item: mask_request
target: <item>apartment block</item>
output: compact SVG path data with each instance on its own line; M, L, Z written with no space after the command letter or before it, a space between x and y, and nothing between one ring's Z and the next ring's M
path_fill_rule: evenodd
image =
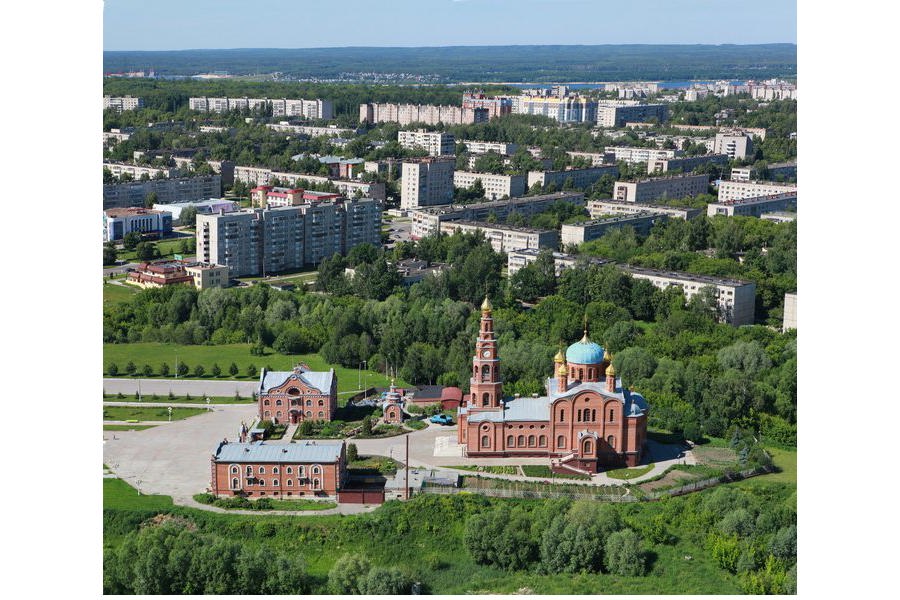
M451 155L455 154L455 139L453 134L441 132L430 132L421 129L414 131L398 131L398 142L402 147L411 149L417 147L424 148L432 156Z
M632 227L639 235L647 235L654 224L667 219L668 215L643 211L634 214L595 219L590 221L572 224L562 224L561 229L561 240L563 245L573 244L578 245L601 237L606 233L614 229L625 227Z
M559 190L565 186L582 189L594 184L605 175L617 177L619 173L617 165L609 165L605 166L597 166L579 169L573 168L560 171L529 171L527 184L529 188L536 183L540 183L544 187L554 184Z
M796 178L797 174L797 166L795 162L786 162L784 163L775 163L771 164L766 167L765 179L774 179L780 176L785 178L792 177ZM755 168L751 166L743 167L732 167L730 181L748 182L764 178L761 173Z
M219 113L247 108L252 110L271 106L273 117L290 116L311 119L333 119L333 103L329 100L279 99L257 98L193 97L189 99L189 109L203 112L215 112Z
M517 144L508 143L471 140L461 140L460 142L466 146L466 151L470 154L484 154L490 152L495 152L503 156L510 156L516 153L519 147Z
M727 163L729 159L728 155L724 154L707 154L703 155L690 157L679 157L667 159L652 159L647 161L647 173L653 173L657 172L664 173L679 170L686 173L690 172L700 166L707 164L716 164L723 165Z
M112 146L122 141L128 140L134 132L136 128L130 127L126 128L113 128L108 132L104 131L102 134L103 144L105 146Z
M222 212L234 212L240 210L240 204L235 201L222 198L211 198L206 200L191 202L183 202L168 204L154 204L152 208L156 210L171 212L173 225L194 225L181 222L181 214L187 208L191 208L195 209L197 214L210 214Z
M152 179L165 177L166 178L180 176L180 170L176 168L172 168L164 167L164 168L124 163L109 162L105 161L103 164L103 168L110 171L113 176L118 177L124 174L130 175L135 179L140 179L141 176L146 175Z
M617 181L614 185L613 198L618 201L633 202L649 202L660 199L678 199L693 196L707 192L709 183L709 175L683 175L658 178L653 178L632 182Z
M384 183L374 182L349 181L322 176L298 173L280 172L265 168L242 166L234 166L234 180L242 182L247 185L260 186L270 185L270 181L277 180L290 186L306 188L316 184L323 184L329 182L334 185L338 193L347 197L359 196L384 201L386 197Z
M756 285L752 282L677 272L655 270L617 264L607 259L554 252L554 262L557 277L564 269L573 267L579 262L601 265L611 264L634 278L649 280L656 288L664 289L670 286L680 286L687 300L706 287L714 287L717 300L717 320L735 326L753 324L754 318ZM511 276L521 268L536 261L539 253L537 249L508 250L508 275ZM788 301L786 296L785 315L788 316Z
M524 195L526 191L526 179L524 175L500 175L488 173L479 173L463 171L454 171L453 180L453 185L458 188L470 188L476 181L480 180L485 191L484 197L493 201L505 197L510 198Z
M700 215L704 209L696 208L683 208L624 202L620 202L609 200L591 200L586 204L592 220L604 216L627 214L637 214L643 212L666 215L671 218L677 218L688 220Z
M132 232L138 232L145 235L164 236L172 233L172 214L166 211L152 210L139 207L130 207L126 208L115 208L104 210L103 215L103 242L122 240L128 234Z
M490 117L487 108L467 108L456 106L421 105L386 103L368 103L360 105L359 120L371 123L388 122L396 122L402 125L408 125L412 123L424 123L430 125L441 123L448 125L470 124L487 121Z
M754 149L751 135L741 131L733 131L716 133L714 145L714 153L727 155L731 159L742 159L753 155Z
M796 208L797 192L787 192L780 194L723 201L707 204L707 215L711 217L716 215L760 217L764 214Z
M597 111L597 101L578 96L565 96L561 97L551 96L536 96L524 94L519 96L514 104L514 111L518 114L528 114L545 116L562 123L587 122L593 123L596 119Z
M668 107L664 104L642 104L631 101L618 101L614 102L602 102L596 106L596 122L599 127L622 127L627 122L645 122L651 119L656 119L660 124L668 120Z
M469 233L481 231L490 243L495 252L505 252L511 249L524 248L547 248L556 249L559 244L559 236L556 230L542 230L530 228L487 223L482 221L462 221L449 221L441 224L440 232L450 235L458 231Z
M451 204L453 197L455 158L446 156L404 160L401 169L401 209L411 209L427 206Z
M143 99L138 97L126 96L122 97L104 96L103 99L103 110L113 109L119 112L141 108L144 106Z
M417 240L440 231L442 223L453 221L486 221L490 216L502 222L513 212L519 213L526 217L546 211L556 202L564 202L579 206L584 206L584 194L576 192L558 192L558 193L517 198L458 206L436 207L410 211L411 222L411 238Z
M589 160L592 166L599 166L608 164L605 153L580 152L576 151L566 151L567 155L573 158L583 158Z
M662 160L674 158L682 153L676 150L638 147L605 147L604 152L605 162L610 163L621 161L631 164L645 163L651 160Z
M462 107L465 109L482 109L486 110L489 118L499 117L508 114L512 113L512 98L505 96L489 97L479 90L475 92L465 92L462 101Z
M230 281L229 274L229 270L227 266L201 263L187 263L185 266L185 272L192 277L194 286L199 290L208 289L214 287L228 287Z
M152 192L156 192L158 203L165 204L203 200L220 197L222 193L221 175L205 175L196 177L182 177L166 179L152 179L148 181L136 181L103 185L103 208L143 207L146 197Z
M787 331L790 329L797 329L797 292L793 293L786 293L784 299L783 322L782 330Z
M784 184L772 182L754 181L720 181L718 188L718 198L719 202L725 202L729 201L792 193L796 194L797 188L797 184Z
M204 262L227 265L231 277L250 276L299 269L306 265L314 265L336 253L345 254L355 246L364 243L380 245L381 203L371 199L360 199L263 209L249 209L234 213L223 213L197 216L197 257Z

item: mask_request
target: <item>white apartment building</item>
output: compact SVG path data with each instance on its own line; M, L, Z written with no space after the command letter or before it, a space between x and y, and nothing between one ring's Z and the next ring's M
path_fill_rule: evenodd
M196 177L182 177L163 179L153 179L146 181L135 181L122 183L104 184L103 189L103 208L123 208L133 206L142 207L147 196L152 192L157 193L157 200L162 204L203 200L220 197L222 193L222 183L220 175L205 175Z
M619 173L617 165L609 165L605 166L597 166L580 169L573 168L560 171L529 171L527 183L528 188L539 182L543 187L553 184L559 189L570 184L573 188L583 189L595 183L606 174L617 178Z
M631 227L640 235L647 235L654 224L667 219L668 215L644 211L637 213L596 219L584 222L571 224L562 224L561 229L561 240L564 247L571 244L579 245L585 242L600 238L610 230L625 227Z
M654 200L666 198L671 199L685 198L708 192L709 175L683 175L658 178L653 178L632 182L617 181L614 185L613 192L613 200L629 202L650 202Z
M713 203L707 205L707 215L711 217L715 215L760 217L764 214L796 208L797 192L787 192L780 194L724 201Z
M167 178L179 176L179 169L175 168L161 167L151 167L151 166L109 162L104 161L103 168L109 170L113 176L118 177L124 174L129 174L136 180L140 179L145 174L152 179L157 178Z
M189 101L189 109L203 112L215 112L219 113L247 108L252 110L271 106L273 117L290 116L311 119L333 119L333 103L329 100L313 99L315 100L293 99L243 98L215 97L191 97Z
M234 166L234 181L240 181L246 184L255 186L270 185L270 181L277 179L283 183L296 187L304 182L309 185L329 182L334 185L338 193L348 197L360 196L381 201L386 199L384 182L366 182L335 179L328 177L308 174L272 171L266 168L242 166Z
M133 110L144 107L143 98L128 96L121 97L103 96L103 109L113 109L119 112L127 110Z
M622 127L627 122L644 122L654 118L662 123L668 120L668 107L664 104L642 104L632 101L623 100L612 102L603 101L596 106L596 124L601 127Z
M754 150L751 136L741 131L736 131L732 132L721 132L716 134L714 145L714 153L727 155L731 159L742 159L753 154Z
M574 267L579 260L598 265L612 264L634 278L649 280L657 288L664 289L670 286L680 286L688 300L705 287L715 287L717 302L717 317L719 321L735 326L753 324L755 307L755 284L751 282L683 273L656 270L617 264L610 260L593 257L582 257L570 254L553 252L557 277L564 269ZM539 253L538 249L507 250L508 262L507 272L510 277L521 268L536 261ZM785 307L785 316L789 315L787 297Z
M692 171L702 165L710 163L715 164L726 164L730 158L725 154L709 154L705 155L690 157L680 157L668 159L652 159L647 161L647 172L652 173L657 172L664 173L676 170L680 170L686 173Z
M784 299L783 322L783 331L787 331L790 329L797 329L797 292L793 293L786 293Z
M108 132L103 132L103 146L111 146L122 141L128 140L136 129L130 127L121 129L113 128Z
M448 125L470 124L489 121L489 111L485 108L470 108L455 106L421 105L386 103L368 103L360 104L359 117L360 122L366 121L370 123L389 122L396 122L403 126L413 123L424 123L430 125L441 123Z
M293 125L286 121L282 121L278 123L265 124L267 128L277 132L286 133L291 133L305 135L312 137L326 136L331 137L351 137L357 133L355 129L339 128L335 126L319 126Z
M524 175L503 175L462 171L453 171L453 187L469 189L476 181L480 180L485 191L483 196L491 200L498 200L504 197L511 198L525 195L526 189L526 179Z
M498 220L504 220L514 211L526 217L545 211L558 202L564 202L579 206L584 206L584 194L579 192L558 192L558 193L471 204L462 206L458 205L452 206L426 208L410 211L411 225L411 238L417 240L440 231L441 224L450 221L485 221L492 216Z
M440 225L440 232L450 235L457 231L468 233L481 231L490 243L495 252L505 252L511 249L526 248L547 248L556 249L559 244L559 236L556 230L542 230L530 228L487 223L482 221L466 221L446 221Z
M411 209L427 206L451 204L453 197L453 188L455 164L455 157L432 157L406 160L402 163L401 174L401 209Z
M453 134L442 132L430 132L421 129L414 131L398 131L398 142L402 147L412 149L418 147L425 149L431 156L445 156L455 154L455 139Z
M574 96L535 96L522 94L513 101L513 112L519 114L529 114L546 116L562 123L575 122L595 122L597 117L597 102L584 97Z
M470 140L460 140L466 147L466 151L470 154L485 154L489 152L495 152L503 156L510 156L516 153L519 145L511 143Z
M591 200L586 204L591 218L595 219L604 216L627 214L637 214L643 212L666 215L672 218L677 218L688 220L700 215L704 211L699 208L685 208L662 206L641 203L621 202L609 200Z
M634 147L605 147L604 151L605 157L605 162L612 163L623 161L630 164L645 163L652 160L659 160L672 159L681 154L681 152L673 149L665 149Z
M765 181L720 181L718 189L718 201L723 202L783 194L786 193L797 193L797 184L787 184Z
M593 153L589 152L567 151L567 155L573 158L583 158L589 160L592 166L599 166L607 164L605 153Z

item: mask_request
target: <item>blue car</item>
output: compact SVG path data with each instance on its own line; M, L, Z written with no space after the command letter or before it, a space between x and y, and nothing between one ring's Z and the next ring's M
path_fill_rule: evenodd
M443 425L452 425L453 421L452 417L444 414L439 414L431 417L430 422Z

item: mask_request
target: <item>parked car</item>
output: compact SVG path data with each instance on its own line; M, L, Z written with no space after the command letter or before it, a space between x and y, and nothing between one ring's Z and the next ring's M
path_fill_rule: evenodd
M448 415L443 414L439 414L431 417L430 422L443 425L449 425L453 424L453 419Z

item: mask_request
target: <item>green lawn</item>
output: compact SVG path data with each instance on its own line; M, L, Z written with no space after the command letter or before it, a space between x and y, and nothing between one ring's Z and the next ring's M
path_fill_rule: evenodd
M104 425L103 428L104 431L130 431L132 430L139 431L155 427L155 425L138 425L131 424L127 425Z
M164 510L173 508L173 502L170 496L138 494L137 490L121 479L115 478L103 479L103 508L121 510Z
M448 467L450 468L476 472L481 472L494 474L519 475L518 466L510 465L486 466L464 465Z
M125 421L135 419L139 421L169 421L169 415L167 407L123 407L105 406L103 410L103 419L113 421ZM180 420L206 412L206 408L172 408L171 420Z
M180 248L182 240L190 242L189 236L172 240L168 240L156 242L156 246L159 250L162 258L170 258L175 254L180 252ZM120 250L117 257L120 260L124 260L128 262L140 262L137 258L136 251ZM193 255L193 251L190 250L186 255Z
M358 370L330 364L317 354L287 356L268 349L266 356L254 356L250 354L251 344L205 345L183 345L156 343L136 343L132 344L104 344L103 369L114 361L119 369L119 377L125 377L124 368L130 360L140 369L147 363L158 373L161 363L166 362L174 373L176 361L187 364L191 372L198 363L205 368L207 375L200 379L209 380L229 380L228 369L233 361L239 368L238 380L259 380L259 375L251 377L247 375L247 368L252 364L259 370L269 365L273 370L289 370L299 362L305 362L313 371L325 371L334 366L338 381L338 393L356 391L360 382L371 387L387 387L390 383L390 377L371 371L362 371L360 380ZM215 362L223 371L223 377L215 378L208 374ZM409 386L405 381L398 379L396 384L401 387Z
M637 478L647 473L656 466L652 463L651 464L634 468L626 468L611 470L606 472L606 475L612 478L626 480Z
M103 304L104 308L112 305L128 301L136 294L140 291L137 287L126 286L107 283L103 285Z

